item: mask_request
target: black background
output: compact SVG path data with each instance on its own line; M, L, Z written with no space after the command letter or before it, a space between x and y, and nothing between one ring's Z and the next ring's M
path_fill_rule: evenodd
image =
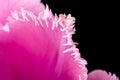
M88 67L89 72L96 69L102 69L107 71L108 72L116 73L116 75L120 77L120 58L119 53L120 55L119 43L119 39L118 41L119 35L118 33L119 31L116 24L115 18L116 16L114 6L112 2L104 2L96 1L98 2L93 1L89 1L71 0L43 0L41 1L45 4L48 4L49 8L53 11L53 13L61 14L60 13L70 14L69 13L76 18L76 27L75 25L76 30L76 34L72 36L74 41L79 43L78 47L81 53L81 56L87 60L88 62L87 69Z

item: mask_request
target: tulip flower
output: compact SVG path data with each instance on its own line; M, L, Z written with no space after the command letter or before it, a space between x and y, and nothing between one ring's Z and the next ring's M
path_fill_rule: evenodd
M76 43L72 40L72 36L75 32L74 24L75 22L75 18L71 16L71 14L66 15L61 13L58 17L55 13L55 15L52 14L52 12L47 5L45 6L38 0L0 0L0 80L104 80L103 78L97 79L101 76L106 77L106 72L105 75L100 75L102 72L98 71L91 73L88 76L87 73L88 72L86 67L87 61L80 56L79 48L78 50L76 47ZM117 80L117 78L114 74L113 77L109 76L106 80Z
M99 70L95 70L89 73L88 75L88 79L86 80L119 80L114 73L113 76L110 71L109 74L105 71L103 70L97 69Z

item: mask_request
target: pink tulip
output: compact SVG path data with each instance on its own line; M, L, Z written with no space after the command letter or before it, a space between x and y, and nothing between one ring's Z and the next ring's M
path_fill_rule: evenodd
M38 0L0 0L0 80L78 80L83 79L81 80L86 80L87 76L87 70L85 66L86 65L86 61L82 58L80 56L78 49L77 49L75 44L72 40L72 33L73 35L75 30L74 27L75 18L70 15L71 14L68 15L60 14L58 18L56 14L55 17L46 5L46 9L43 4L38 2L40 1Z
M106 71L102 70L96 70L92 71L90 74L89 72L88 79L86 80L119 80L114 73L113 76L110 72L109 75Z
M70 15L60 14L59 17L56 14L55 17L46 5L46 7L38 0L0 0L0 80L87 80L87 70L86 66L87 62L82 57L81 59L79 51L76 47L76 43L72 41L72 36L75 32L74 26L75 20L75 18ZM102 79L97 79L99 78L92 79L90 75L94 75L97 76L93 73L88 74L88 80L95 80L95 79L100 80L104 80ZM99 77L99 71L95 72ZM114 80L118 80L115 78L111 79Z

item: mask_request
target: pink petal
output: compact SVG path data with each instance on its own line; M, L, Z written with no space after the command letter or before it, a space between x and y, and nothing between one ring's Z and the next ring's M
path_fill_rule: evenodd
M109 75L106 71L100 70L94 70L96 71L92 71L92 72L88 74L88 79L86 80L119 80L114 73L112 76L110 72Z
M8 22L4 25L5 26L1 25L0 32L0 60L0 80L82 80L86 80L87 76L87 70L85 66L86 65L86 61L82 58L81 59L80 54L75 44L72 40L72 34L74 34L74 25L75 19L69 15L67 16L62 14L58 18L55 14L55 17L48 8L47 6L45 10L39 12L37 16L32 10L26 9L23 7L12 13L11 14L8 18ZM7 75L7 79L6 78Z
M15 10L17 10L21 8L21 7L25 7L24 8L32 11L33 13L37 14L44 9L44 6L41 2L40 4L40 0L0 0L0 22L1 24L5 24L7 22L7 18L11 13L12 12Z

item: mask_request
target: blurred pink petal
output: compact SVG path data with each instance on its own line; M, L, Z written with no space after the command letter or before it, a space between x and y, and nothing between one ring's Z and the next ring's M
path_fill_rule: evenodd
M114 73L113 76L110 72L109 75L106 71L100 70L96 70L92 71L92 72L88 74L88 79L86 80L119 80Z
M88 63L84 59L80 57L80 55L79 51L76 47L75 43L72 40L72 35L75 31L74 26L75 19L70 14L66 16L66 15L61 14L58 18L56 15L54 16L47 6L44 9L44 5L37 0L0 0L0 80L86 80L87 78L87 70L85 66Z

